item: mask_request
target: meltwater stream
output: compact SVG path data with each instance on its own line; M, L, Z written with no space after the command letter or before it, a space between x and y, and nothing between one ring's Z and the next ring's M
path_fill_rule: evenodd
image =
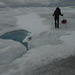
M14 43L13 44L17 46L16 47L12 45L14 47L11 47L11 43L12 43L11 41L10 45L2 49L0 51L0 65L3 65L8 64L15 60L16 58L20 58L21 56L27 52L26 48L23 47L25 46L26 47L24 43L23 42L23 41L28 34L29 32L30 34L30 32L26 30L20 29L21 30L16 30L4 33L4 34L0 36L0 39L9 40L17 41ZM19 42L24 46L17 45L18 43ZM15 43L16 43L17 44L15 44ZM1 47L1 46L0 45L0 47ZM2 50L2 53L1 51Z
M25 46L23 42L24 38L29 34L27 33L31 33L29 31L21 29L22 30L16 30L9 32L6 33L0 36L1 39L12 40L19 42L23 45Z

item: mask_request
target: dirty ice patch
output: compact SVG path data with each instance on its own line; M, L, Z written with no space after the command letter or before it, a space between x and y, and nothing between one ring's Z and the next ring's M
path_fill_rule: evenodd
M42 20L43 22L44 18L42 18L38 15L34 13L32 13L30 14L18 16L16 16L17 20L18 20L17 23L19 26L20 27L23 29L27 30L31 32L33 33L31 34L38 34L39 33L47 30L51 28L50 27L46 25L43 25Z

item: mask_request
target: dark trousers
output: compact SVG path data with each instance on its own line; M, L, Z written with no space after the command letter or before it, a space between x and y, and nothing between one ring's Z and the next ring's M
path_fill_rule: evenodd
M55 28L59 28L59 19L55 18Z

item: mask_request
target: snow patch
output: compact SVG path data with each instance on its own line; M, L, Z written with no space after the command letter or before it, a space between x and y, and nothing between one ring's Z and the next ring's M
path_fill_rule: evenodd
M38 34L44 31L48 31L46 30L50 29L49 26L45 25L43 25L42 20L43 22L44 18L40 18L40 16L34 13L30 13L30 14L18 16L16 16L18 20L17 23L20 27L31 32L33 33L31 34Z
M14 41L8 40L4 40L0 39L0 42L2 42L0 45L0 65L8 64L9 63L23 55L26 51L26 48L19 43Z

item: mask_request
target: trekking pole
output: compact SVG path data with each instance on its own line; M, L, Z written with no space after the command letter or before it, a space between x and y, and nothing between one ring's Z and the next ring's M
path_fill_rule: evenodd
M53 22L53 15L52 17L51 28L52 30Z
M67 25L65 24L66 29L67 29Z

